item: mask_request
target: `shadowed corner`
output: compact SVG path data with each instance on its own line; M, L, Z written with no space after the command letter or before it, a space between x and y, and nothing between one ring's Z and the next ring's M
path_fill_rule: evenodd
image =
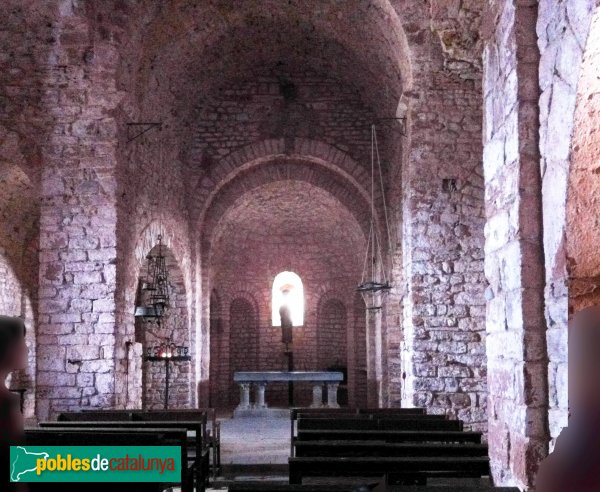
M583 310L576 314L571 323L569 329L569 422L558 437L554 450L541 464L538 474L536 491L541 492L554 492L569 490L585 491L600 490L600 356L600 307L591 307Z
M25 341L26 329L23 319L16 317L0 316L0 379L1 383L0 388L0 463L4 464L4 475L0 479L8 485L1 490L14 491L22 491L26 490L22 485L10 483L13 468L8 466L10 455L10 447L23 442L23 416L21 412L21 403L19 397L8 390L5 383L9 375L14 371L22 370L27 367L28 350ZM19 454L19 461L25 462L26 452ZM20 473L17 473L16 482L20 477ZM31 466L35 469L35 461Z

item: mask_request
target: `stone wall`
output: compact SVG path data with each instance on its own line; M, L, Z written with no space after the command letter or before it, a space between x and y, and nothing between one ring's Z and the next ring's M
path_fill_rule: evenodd
M299 71L266 68L265 73L258 72L253 77L242 80L223 88L213 97L206 97L202 105L197 108L197 126L190 157L191 161L205 164L217 161L228 155L232 150L241 148L253 142L284 137L291 139L300 138L321 141L345 152L368 170L370 165L370 126L377 117L363 102L361 94L356 88L328 73L314 73L309 70ZM380 143L384 161L389 163L384 140Z
M343 302L334 298L332 299L322 299L318 311L317 318L317 370L327 370L327 367L341 365L347 368L347 308Z
M587 307L600 305L600 264L597 253L600 237L598 230L598 215L600 211L597 194L600 184L598 177L598 156L599 140L596 135L600 104L596 96L600 88L597 75L600 64L600 10L595 13L592 19L579 79L569 175L566 225L568 234L567 241L567 268L569 275L569 302L570 312L576 312Z
M74 4L68 1L50 2L53 16L39 25L49 27L46 41L39 44L48 47L47 55L36 62L44 67L43 114L51 123L48 138L42 140L40 272L38 359L38 416L43 419L59 411L77 409L82 406L109 407L114 403L114 353L116 265L116 169L117 127L113 111L120 99L115 85L116 41L107 30L103 39L96 38L88 22L86 4Z
M512 3L496 2L487 14L490 24L484 52L484 95L485 99L484 164L486 187L486 225L485 266L489 286L486 291L487 307L487 341L489 400L489 440L491 464L496 483L529 487L533 485L537 464L547 451L548 432L547 427L548 396L547 391L546 328L543 300L544 268L542 233L541 175L539 166L538 105L539 94L538 69L540 60L535 30L538 13L537 1Z
M403 298L402 349L403 406L427 406L429 411L452 414L464 419L468 428L486 430L486 375L484 303L483 242L484 211L481 157L481 75L477 67L478 52L477 27L481 6L479 2L467 2L468 15L464 18L454 1L446 10L441 2L432 3L440 30L455 30L455 37L432 32L429 12L415 3L405 3L400 11L411 49L413 76L412 87L405 92L409 121L408 153L402 173L403 196L402 211ZM461 55L450 46L441 46L440 41L459 40L473 38L473 45ZM466 28L453 26L452 15L459 15L455 25L471 26L474 32L463 32ZM470 59L458 64L455 56L466 56L467 51Z
M230 394L229 401L236 401L239 395L239 386L233 382L233 376L236 371L253 371L260 367L260 336L258 324L258 313L255 305L245 298L236 298L231 301L229 317L229 350L230 370L228 377L230 388ZM217 354L217 359L214 361L217 365L219 357L225 354Z
M545 312L547 327L549 398L549 434L554 441L563 427L567 425L568 411L567 366L568 355L567 330L569 303L567 244L574 237L567 224L568 185L573 145L572 138L574 129L576 102L583 58L596 0L572 0L561 2L542 0L539 4L537 26L538 44L541 54L539 74L541 92L539 101L540 107L540 142L542 185L544 250L546 267ZM581 211L591 209L584 207Z
M361 269L361 252L364 248L363 233L355 218L327 192L306 183L284 180L261 186L240 196L220 219L211 247L211 288L217 293L221 306L222 320L220 334L211 341L211 352L218 357L212 362L220 368L211 388L211 400L223 406L235 406L238 402L238 391L235 387L230 390L228 402L217 398L231 389L235 349L240 340L233 336L236 331L231 306L242 294L247 304L256 306L258 325L258 359L254 370L280 370L288 368L284 355L280 327L272 327L271 310L272 282L277 274L283 271L292 271L298 274L303 282L305 301L304 325L293 330L294 367L298 370L319 370L317 342L320 324L318 312L320 303L335 298L345 306L350 306L354 289L360 281ZM278 405L287 405L286 385L270 385L267 391L268 402ZM341 362L349 368L350 386L356 384L356 368L358 354L343 350L339 355ZM352 324L345 323L335 326L335 340L354 337ZM298 384L296 393L298 404L311 402L310 386ZM307 200L313 205L309 208L302 206ZM364 328L361 334L356 334L359 343L364 334ZM364 368L364 352L361 362Z

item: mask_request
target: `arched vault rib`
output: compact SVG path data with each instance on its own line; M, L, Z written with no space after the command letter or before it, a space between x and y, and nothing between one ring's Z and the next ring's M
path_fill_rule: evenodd
M213 238L214 232L220 220L231 206L243 195L252 190L270 183L284 181L296 181L305 182L328 192L334 197L353 215L366 237L369 233L370 221L370 198L366 191L344 176L317 162L306 159L279 158L275 157L268 161L255 161L253 165L241 171L237 172L212 195L202 214L197 228L202 238L203 257L207 259ZM376 227L381 231L380 221L376 218Z

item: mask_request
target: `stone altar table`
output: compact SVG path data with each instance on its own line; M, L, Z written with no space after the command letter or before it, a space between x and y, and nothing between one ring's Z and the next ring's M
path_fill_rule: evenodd
M333 408L338 408L337 393L339 384L343 381L343 373L339 372L281 371L259 371L255 372L235 372L234 379L240 386L240 402L234 413L234 417L245 416L269 415L273 412L267 411L268 407L265 398L265 391L268 384L272 382L308 382L313 383L313 401L311 407L323 407L322 398L323 384L327 385L327 402L326 407ZM250 388L253 384L256 389L256 397L253 405L250 396ZM286 409L285 416L289 415Z

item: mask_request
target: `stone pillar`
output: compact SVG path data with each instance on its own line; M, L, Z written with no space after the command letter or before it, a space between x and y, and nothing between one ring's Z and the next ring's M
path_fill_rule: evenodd
M327 383L327 401L328 399L327 406L330 408L339 408L337 396L338 391L339 383Z
M548 403L546 329L543 293L545 277L541 239L541 177L539 161L539 53L535 28L538 8L537 2L492 2L493 11L486 14L497 21L484 49L485 95L484 171L487 221L485 231L485 272L489 285L486 291L487 364L489 397L488 402L488 439L491 471L496 485L516 485L525 490L533 488L538 464L547 452L548 440L547 410Z
M64 2L66 14L54 26L53 38L61 39L45 71L49 89L39 91L49 96L44 99L44 109L54 122L47 140L42 144L41 207L39 253L39 277L38 388L37 416L39 420L49 419L61 411L87 407L109 408L115 402L115 308L117 248L117 210L116 179L118 138L114 110L120 99L115 84L115 71L119 58L115 47L96 41L93 52L103 54L84 66L81 59L82 39L88 36L84 19L70 7L70 2Z
M414 85L418 90L405 94L411 130L409 146L402 170L402 221L402 273L395 268L392 284L402 292L401 358L402 371L391 384L402 385L402 406L426 407L436 413L454 413L470 428L486 430L485 312L483 254L485 216L481 159L481 94L478 50L468 48L460 53L467 53L472 62L454 61L455 48L434 49L449 33L457 45L479 37L479 29L455 20L446 5L453 2L413 2L430 4L431 19L425 24L419 24L422 43L410 45ZM474 2L478 9L490 2ZM393 307L394 298L388 298L386 306Z
M381 310L368 310L366 317L367 370L367 406L370 408L377 408L382 406L382 370L383 364L381 322ZM381 300L379 294L377 294L376 304L380 304Z
M256 397L255 408L260 409L267 408L267 406L265 400L265 392L267 384L266 382L259 382L257 383L256 384Z
M311 408L318 408L322 407L322 384L320 383L316 383L314 384L313 385L313 400L311 406Z
M245 410L250 408L250 383L240 383L240 402L237 409Z

